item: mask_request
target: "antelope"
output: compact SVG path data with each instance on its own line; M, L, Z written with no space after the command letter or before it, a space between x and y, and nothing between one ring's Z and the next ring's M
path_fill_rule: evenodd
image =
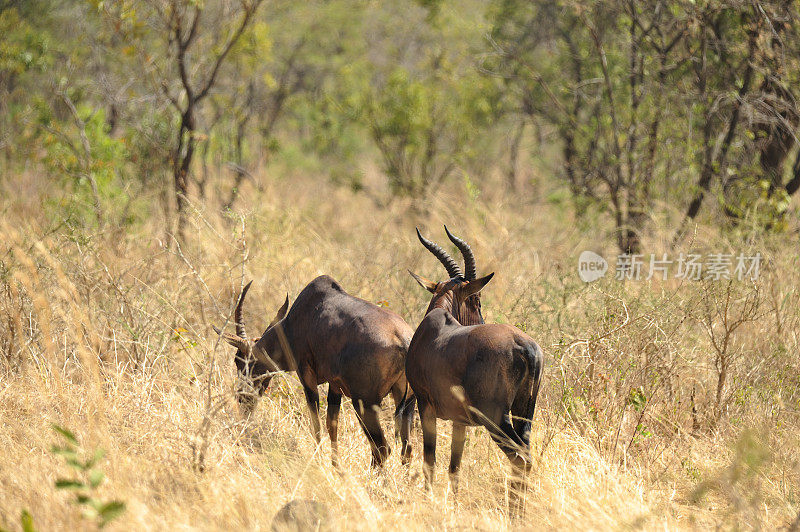
M493 273L477 279L474 258L468 245L447 231L449 238L459 247L465 259L465 274L444 250L423 238L418 230L419 239L447 268L450 279L443 282L432 282L412 272L413 278L432 295L426 314L413 336L406 359L406 377L416 396L423 434L424 475L426 487L431 489L434 478L437 419L452 420L453 426L449 472L453 491L457 492L458 480L467 426L484 426L512 464L513 474L511 494L512 513L522 510L522 497L526 484L525 477L531 469L530 446L530 429L543 368L543 353L535 341L516 327L502 324L485 324L480 310L479 297L481 289L493 278Z
M234 315L236 334L224 333L214 326L215 331L237 350L235 361L238 373L237 399L245 414L249 415L259 397L266 391L273 375L278 372L294 371L300 380L311 417L313 436L320 442L319 398L318 386L328 382L326 426L331 442L333 466L338 466L338 418L343 395L351 398L360 425L367 437L372 451L372 466L382 466L391 451L377 417L382 399L391 393L395 403L395 438L399 435L402 443L401 461L408 464L411 454L409 436L414 413L415 399L407 384L404 369L405 358L413 330L399 315L349 294L331 277L323 275L315 279L302 290L290 309L288 297L260 338L252 340L248 338L242 316L242 306L252 281L245 286L238 300Z

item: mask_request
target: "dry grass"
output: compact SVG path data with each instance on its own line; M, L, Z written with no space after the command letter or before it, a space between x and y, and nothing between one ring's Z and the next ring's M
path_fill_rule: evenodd
M164 246L163 219L158 215L135 227L92 230L49 221L41 206L45 184L24 175L3 190L0 267L0 525L15 529L22 509L29 509L39 530L88 527L68 495L52 484L70 471L49 449L58 437L49 427L54 423L74 430L86 447L108 451L100 466L108 477L98 495L127 502L127 510L111 529L265 529L280 506L298 496L328 503L340 529L477 528L674 529L720 527L773 528L790 525L800 510L800 422L800 363L797 358L800 299L797 249L770 237L731 241L704 228L691 246L705 250L762 251L770 260L769 270L755 287L740 282L732 286L733 314L748 295L759 298L759 311L731 335L727 353L730 364L720 419L715 416L716 356L703 320L724 294L725 284L658 282L621 283L608 279L586 287L576 278L576 256L585 248L614 255L612 240L595 225L571 220L560 206L499 196L474 199L459 191L439 194L420 210L401 204L379 210L368 198L305 179L273 182L240 202L244 210L230 217L196 205L189 242L180 248ZM233 356L209 327L227 322L243 279L255 279L245 314L252 335L264 328L287 292L293 298L316 274L329 273L351 292L371 301L384 301L415 326L428 300L405 272L409 268L436 279L441 269L414 239L415 223L441 242L445 221L472 243L482 272L498 271L483 297L486 320L510 322L524 329L545 348L547 370L534 425L535 466L524 519L510 524L505 508L506 462L483 430L469 432L458 499L447 491L448 427L440 421L436 491L431 498L422 490L420 430L414 427L414 464L405 469L394 454L383 471L370 471L368 449L349 403L343 407L340 431L342 475L330 467L328 441L317 448L309 432L302 393L294 375L278 378L249 423L239 417L233 396ZM390 430L391 403L384 402L385 427ZM657 253L664 248L655 238L647 244Z

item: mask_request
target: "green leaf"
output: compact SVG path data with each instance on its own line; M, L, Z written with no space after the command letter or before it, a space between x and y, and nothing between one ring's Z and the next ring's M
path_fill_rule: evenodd
M51 452L57 455L60 455L64 457L68 460L77 460L77 454L75 449L70 447L66 447L52 446L51 448Z
M35 532L35 529L32 516L26 509L23 509L21 513L20 521L23 532Z
M644 408L647 402L647 399L642 389L640 388L630 389L628 400L628 404L632 405L634 409L641 412Z
M84 471L85 467L83 463L72 457L67 457L66 460L67 465L78 471Z
M124 503L120 501L110 501L101 506L98 511L101 520L100 527L104 526L114 519L121 515L125 511L126 507Z
M90 484L92 488L97 488L102 482L104 478L103 472L98 470L90 471L88 476Z
M87 469L92 467L100 460L105 456L105 451L102 449L97 449L92 457L86 462L85 466Z
M98 513L97 512L94 508L90 507L84 507L81 512L81 514L85 520L93 520L97 518L98 517Z
M58 489L68 489L73 490L82 489L86 487L84 483L76 480L66 479L57 479L55 482L55 487Z
M62 427L55 424L51 424L52 429L63 436L66 440L75 446L79 445L77 438L74 433L67 429Z

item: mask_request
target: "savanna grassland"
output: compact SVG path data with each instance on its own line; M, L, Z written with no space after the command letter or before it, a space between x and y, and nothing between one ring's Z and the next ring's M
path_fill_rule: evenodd
M460 529L800 529L800 8L795 0L398 0L390 2L338 0L0 0L0 530L265 530L284 503L309 498L328 506L333 530ZM431 495L423 488L420 426L414 425L414 461L405 468L394 451L384 469L370 470L370 452L350 404L345 400L339 430L340 472L330 465L330 442L312 438L302 390L295 375L278 375L250 418L241 417L235 397L234 352L212 331L213 324L232 332L232 313L244 283L254 281L243 311L251 338L265 329L288 294L291 300L316 276L328 273L352 294L391 309L416 328L430 300L406 270L441 281L445 270L416 240L415 227L451 252L442 224L473 245L480 274L497 273L481 294L485 321L513 324L538 341L545 354L544 376L533 424L533 464L524 517L507 515L508 462L484 430L469 430L458 497L448 489L449 425L439 422L437 482ZM676 277L680 256L728 257L730 278L701 272L696 281ZM603 279L584 284L578 274L578 258L585 249L606 257L610 268ZM617 255L641 255L640 279L615 280ZM758 275L736 275L738 256L762 258ZM667 279L649 274L650 256L672 260ZM394 405L386 399L381 416L390 435Z
M91 527L68 490L54 488L55 480L79 475L50 447L63 441L51 424L73 431L86 454L100 447L106 454L96 465L105 475L92 497L124 502L126 508L109 529L265 529L280 506L298 496L329 504L339 529L552 527L608 529L772 528L789 526L798 513L798 383L798 251L768 237L727 239L707 226L699 226L690 248L763 252L767 263L758 282L616 281L612 276L587 286L577 276L576 257L583 248L614 255L613 243L592 223L577 223L560 203L500 195L470 195L463 186L451 186L425 201L426 214L399 201L387 209L352 191L299 176L268 181L262 192L246 186L240 208L227 216L195 204L187 243L167 245L158 213L135 227L80 228L45 217L42 206L55 196L37 176L21 173L3 183L1 328L0 447L0 522L13 531L25 509L39 530ZM415 223L442 242L444 221L469 238L478 258L479 272L498 272L482 296L486 321L514 323L535 338L546 352L546 369L531 441L535 458L525 517L510 524L505 509L507 462L482 428L469 430L459 496L454 499L445 486L449 427L440 421L437 486L431 497L422 488L419 427L414 426L414 462L406 469L394 452L383 471L369 470L369 451L350 404L343 405L340 433L342 474L332 469L327 439L317 448L310 432L302 390L293 374L277 378L250 420L240 418L233 393L235 370L230 347L219 342L210 324L231 324L231 313L243 280L255 280L244 312L251 336L264 328L288 292L291 299L317 274L330 273L354 294L392 308L416 326L423 314L428 298L406 272L407 267L438 279L443 269L415 240ZM723 356L727 374L717 405L717 385ZM393 405L385 400L383 420L390 425Z

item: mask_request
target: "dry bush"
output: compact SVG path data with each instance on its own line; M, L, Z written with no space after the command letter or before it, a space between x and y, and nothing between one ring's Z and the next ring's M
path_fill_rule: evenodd
M546 352L546 374L534 423L534 453L538 458L527 497L528 517L513 524L526 528L611 528L772 527L788 525L798 515L800 378L798 338L798 253L767 237L747 244L770 258L759 284L603 280L585 286L575 273L576 255L605 241L610 255L614 242L567 219L552 205L525 205L503 196L477 201L452 190L430 198L432 215L415 220L405 204L379 210L365 197L300 177L291 182L269 181L263 193L246 196L248 209L232 216L195 204L187 243L164 242L159 216L138 227L93 229L45 223L38 210L45 183L23 198L0 200L3 239L0 243L0 438L0 525L13 528L26 508L40 529L85 527L78 510L53 485L65 465L48 450L55 440L51 422L74 430L89 448L105 448L103 497L125 501L128 509L110 528L265 529L282 504L300 497L327 503L341 529L495 528L507 526L506 460L483 430L469 431L459 496L451 496L445 475L450 426L441 422L437 485L431 498L422 490L420 430L414 429L414 463L407 470L394 454L383 471L369 470L369 451L351 408L344 405L340 430L341 475L330 467L328 441L317 447L309 431L306 408L295 376L278 378L249 421L240 418L233 396L233 356L212 332L210 324L227 325L242 281L255 279L245 312L251 335L265 326L288 292L292 299L314 276L327 272L360 297L389 305L416 326L428 301L405 270L440 279L440 266L417 244L412 227L419 223L435 235L446 221L473 244L481 272L498 271L483 297L486 320L512 323L532 334ZM702 247L735 249L737 244L716 233ZM392 405L386 400L382 419L389 429Z

